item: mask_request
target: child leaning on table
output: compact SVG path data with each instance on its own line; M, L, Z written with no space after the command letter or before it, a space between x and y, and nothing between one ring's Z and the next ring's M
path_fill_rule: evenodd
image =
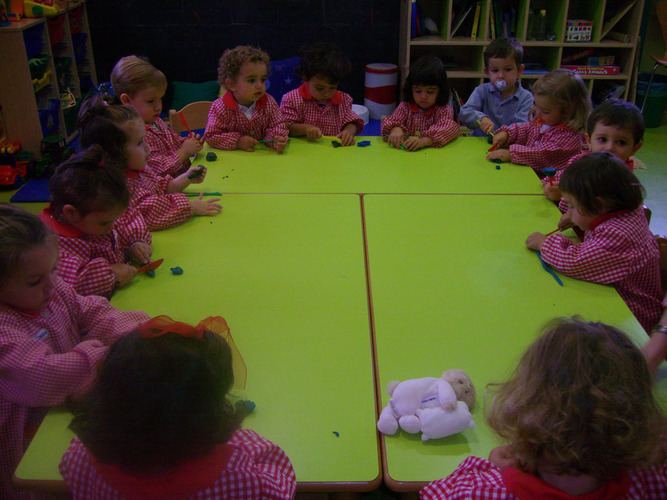
M0 496L3 500L32 498L29 493L12 488L11 478L29 440L46 412L46 407L61 404L69 396L83 390L92 383L97 371L97 365L106 354L110 345L126 332L130 331L150 318L142 312L121 312L110 306L106 299L98 296L85 297L77 294L72 287L57 277L58 240L38 217L12 205L1 203L0 208L0 331L0 444Z
M261 141L281 154L286 147L289 133L279 108L274 98L266 92L266 82L270 69L270 62L268 54L260 49L248 46L238 46L224 52L219 61L218 70L218 82L229 90L224 95L213 102L209 113L204 139L212 147L227 150L240 149L246 151L254 151L255 146Z
M591 101L585 84L576 73L565 69L558 69L545 74L536 81L532 88L536 110L535 118L530 122L501 127L494 135L493 146L499 148L487 154L487 159L499 159L503 161L531 166L539 176L543 178L542 169L546 167L554 167L558 171L564 169L571 157L581 152L586 121L591 110Z
M75 405L71 428L76 434L60 463L60 472L71 490L74 499L167 498L230 499L292 499L297 482L290 460L279 447L250 430L239 429L243 415L234 409L227 396L233 382L231 349L222 337L208 329L205 319L197 328L160 315L119 340L111 349L92 391Z
M446 71L441 60L435 56L427 55L421 57L411 66L403 88L403 100L392 114L382 120L381 131L387 142L397 149L402 146L408 151L415 151L422 148L431 146L437 148L441 147L455 139L459 132L459 126L453 117L453 109L448 104L450 92L448 84Z
M319 139L322 135L339 137L343 146L355 145L354 137L362 132L364 125L362 119L352 111L352 98L346 93L336 90L341 78L351 70L351 62L339 49L330 44L320 43L301 50L300 66L294 70L304 82L301 86L285 94L282 99L280 107L291 136L305 136L310 140Z
M495 39L489 43L484 52L484 72L490 81L477 86L459 113L459 119L461 123L471 129L471 135L476 136L488 135L500 126L529 121L529 114L533 106L533 94L522 87L519 80L524 69L523 60L523 47L516 39L503 37Z
M536 231L526 239L526 247L540 251L544 261L565 275L592 282L613 285L644 329L649 333L660 317L662 295L659 264L660 256L657 242L650 232L642 204L644 191L639 181L624 163L608 152L588 154L570 165L561 177L560 187L568 207L569 220L584 231L583 242L577 243L558 233L547 236Z
M124 170L109 159L104 160L102 148L96 144L75 155L59 166L49 181L50 205L38 216L58 237L59 243L58 276L73 287L80 295L100 295L110 298L117 286L124 286L134 278L136 271L129 261L143 264L150 262L152 238L143 218L139 214L129 219L127 224L118 227L114 226L116 220L123 216L128 206L130 197L126 181Z
M119 105L108 105L98 96L93 96L84 102L79 113L80 145L85 148L98 143L107 157L117 164L123 166L130 195L129 212L116 223L121 227L131 223L130 217L133 212L139 212L144 219L149 230L153 231L178 225L187 221L193 215L215 215L223 209L217 202L219 198L204 200L202 195L195 199L189 198L180 192L192 183L201 183L206 175L206 168L191 167L184 173L174 178L168 175L158 176L145 168L149 149L144 140L146 129L143 121L132 107Z
M492 389L493 395L486 417L489 427L508 444L491 451L488 460L470 456L450 476L431 483L419 493L422 500L446 499L455 500L478 498L501 500L560 499L657 500L667 498L667 469L658 437L664 425L664 418L653 393L652 382L645 360L635 345L618 329L599 323L589 323L577 318L555 320L547 325L544 333L527 349L510 379Z
M182 137L175 133L159 116L162 111L162 100L167 88L167 81L165 75L146 60L134 55L121 58L114 67L111 74L111 82L115 93L122 104L134 108L146 125L146 135L145 140L150 149L147 161L147 168L158 176L166 175L177 176L187 171L191 165L189 157L202 149L203 142L198 134L190 133L188 137Z

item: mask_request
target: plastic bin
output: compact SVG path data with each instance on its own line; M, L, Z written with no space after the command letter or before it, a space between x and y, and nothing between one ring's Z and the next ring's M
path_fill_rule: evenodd
M38 80L42 78L46 70L47 70L48 62L50 58L48 54L42 54L37 57L28 60L28 63L31 76L31 79L35 80L36 79Z
M41 24L27 29L23 32L24 42L28 59L32 59L39 56L42 51L42 31L43 27Z
M661 126L665 110L667 107L667 76L656 74L652 82L646 104L643 111L644 120L646 128L653 128ZM637 84L637 106L641 107L646 96L646 92L650 75L649 73L640 73Z
M59 119L60 99L49 99L48 106L46 109L39 111L39 117L42 130L43 136L47 136L54 132L58 131L59 127Z
M80 63L86 56L86 45L87 33L79 33L72 36L72 41L75 57L75 62Z
M83 8L84 7L80 6L68 12L71 34L73 35L77 34L81 32L83 28Z
M58 44L63 42L64 38L64 25L65 15L58 15L58 16L51 18L47 20L50 42L51 46Z

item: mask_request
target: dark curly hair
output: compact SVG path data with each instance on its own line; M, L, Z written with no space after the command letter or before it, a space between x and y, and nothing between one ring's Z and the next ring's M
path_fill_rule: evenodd
M293 71L305 81L319 75L332 84L337 84L345 75L351 71L351 63L348 57L338 48L332 44L326 43L318 43L311 46L303 47L299 50L300 60L300 65Z
M448 104L450 93L446 71L441 59L433 55L425 55L416 60L411 66L403 87L403 98L405 102L414 103L413 90L413 86L436 86L440 89L436 100L436 104L443 106Z
M218 63L218 81L221 86L225 86L225 79L235 80L238 76L242 66L245 62L257 63L261 63L265 64L267 71L267 76L271 73L270 59L269 54L258 48L250 46L238 46L234 48L225 50Z
M601 123L606 126L612 126L632 132L635 145L643 141L645 126L643 115L635 104L619 99L611 99L602 103L594 108L588 119L587 126L587 134L592 137L597 124Z

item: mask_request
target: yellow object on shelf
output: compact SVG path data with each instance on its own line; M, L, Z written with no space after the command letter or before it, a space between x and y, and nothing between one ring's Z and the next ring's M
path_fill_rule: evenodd
M24 0L24 11L26 17L48 17L57 15L59 11L56 7L47 5L29 0Z
M33 79L32 84L33 82L33 86L34 92L37 92L42 89L50 83L51 75L51 70L46 70L41 78L37 79Z

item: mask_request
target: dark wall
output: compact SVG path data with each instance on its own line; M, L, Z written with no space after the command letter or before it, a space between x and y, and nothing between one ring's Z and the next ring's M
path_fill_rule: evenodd
M224 50L241 44L258 46L269 53L272 59L285 59L296 55L300 46L320 41L335 43L350 56L354 69L340 84L341 89L351 94L355 102L362 103L364 92L364 67L367 63L378 62L398 63L399 0L193 0L117 0L113 2L89 0L87 6L98 80L108 82L111 69L120 57L131 54L144 55L172 81L198 82L217 79L217 61Z

